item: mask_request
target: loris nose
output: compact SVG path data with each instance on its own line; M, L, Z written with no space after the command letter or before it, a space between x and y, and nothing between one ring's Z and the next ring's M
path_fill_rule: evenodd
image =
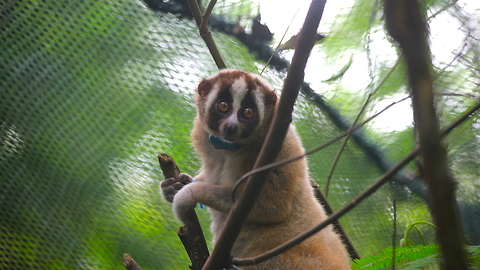
M237 133L238 127L235 125L228 125L228 124L224 126L224 132L229 135L232 135Z

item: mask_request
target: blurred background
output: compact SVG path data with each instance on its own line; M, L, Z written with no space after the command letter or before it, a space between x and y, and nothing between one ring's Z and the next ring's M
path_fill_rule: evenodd
M173 216L170 206L159 195L159 182L164 178L156 160L159 153L170 153L183 172L194 174L201 164L190 143L190 132L195 112L193 93L201 78L212 75L217 69L192 20L185 1L149 0L24 1L1 0L0 8L0 269L122 269L123 253L129 253L145 269L188 269L188 258L176 234L179 223ZM359 115L360 122L395 102L392 107L350 137L338 161L333 161L341 148L342 140L309 157L311 174L328 197L334 209L338 209L375 181L393 164L410 152L416 143L405 71L398 49L385 32L381 0L328 1L319 30L321 37L314 48L306 70L306 80L295 108L294 122L308 150L338 135L352 124ZM442 127L448 124L479 101L480 5L477 1L427 0L422 2L425 14L429 19L437 107ZM285 42L300 30L309 1L219 0L215 8L210 28L228 67L259 74L276 46ZM419 221L431 221L426 202L427 196L421 180L421 160L410 164L390 182L340 220L361 258L377 254L394 243L399 244L408 226ZM466 244L480 246L480 120L477 113L445 138L452 174L458 182L458 203L461 211ZM262 75L279 91L293 50L287 48L276 53ZM410 239L417 244L434 243L434 231L428 226L420 226ZM197 210L210 243L208 210ZM269 28L270 34L258 35L258 23ZM397 227L394 232L394 213Z

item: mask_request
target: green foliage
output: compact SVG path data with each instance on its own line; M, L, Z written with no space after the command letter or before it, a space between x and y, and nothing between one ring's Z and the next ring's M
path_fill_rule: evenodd
M216 69L193 24L172 15L156 16L134 1L106 1L84 1L73 5L68 2L19 1L7 12L0 25L1 53L0 76L0 227L2 232L0 244L0 268L35 269L118 269L122 267L123 253L130 253L144 269L183 269L188 265L188 258L175 232L180 224L174 219L170 205L163 202L158 190L159 181L163 178L156 156L165 151L175 158L182 171L194 174L200 166L190 144L190 132L195 112L192 94L200 78L208 75ZM248 66L237 60L235 68L254 69L249 52L224 36L221 48L230 52L230 59L246 59ZM209 214L201 213L201 219L206 223Z
M352 269L357 270L361 269L364 270L372 270L388 268L394 264L401 269L407 269L411 270L416 269L429 269L441 263L441 252L438 244L431 244L426 246L422 245L407 247L386 248L380 256L369 256L355 261L352 265ZM480 246L469 246L464 248L468 255L467 259L471 260L473 262L472 269L478 269L475 267L479 266Z
M421 245L412 247L404 248L400 248L396 247L395 249L391 247L387 248L383 251L381 255L377 256L370 256L355 261L353 265L353 269L362 269L366 270L371 269L379 269L386 268L390 266L394 263L397 265L406 262L414 261L418 259L424 258L428 256L434 255L439 253L438 245L434 244L426 246ZM395 261L394 258L394 253L395 255Z
M354 6L347 12L338 16L332 28L331 33L328 34L324 44L327 52L327 57L334 60L340 56L344 55L345 51L356 50L363 50L365 45L365 37L372 27L381 23L378 19L380 15L380 1L361 0L355 2Z
M352 263L352 268L356 270L359 269L365 270L382 269L391 267L393 265L402 269L407 269L411 270L416 269L436 269L441 263L442 257L440 247L438 244L433 244L427 245L424 235L418 228L419 225L426 225L427 227L436 228L436 226L429 222L422 221L418 221L409 225L405 231L404 237L400 241L400 247L389 247L383 250L381 254L376 256L368 256L364 258L356 260ZM472 269L477 269L473 267L479 266L480 246L465 246L464 248L467 255L467 259L472 263ZM423 245L416 245L412 240L411 231L415 229L420 236Z
M385 67L386 63L381 63L381 68L376 72L379 72L379 78L383 78L384 76L388 76L379 88L379 89L375 94L376 99L380 100L384 97L392 96L398 93L406 92L405 87L406 68L404 63L401 58L400 61L397 65L390 66L390 65L386 66Z
M437 227L433 224L429 222L421 221L417 221L419 222L415 222L408 227L405 232L404 239L403 237L400 241L400 246L414 246L414 242L411 240L410 235L411 230L414 229L417 231L421 238L423 244L425 245L426 243L425 239L420 231L417 227L417 225L422 224L427 225L431 227L435 228Z

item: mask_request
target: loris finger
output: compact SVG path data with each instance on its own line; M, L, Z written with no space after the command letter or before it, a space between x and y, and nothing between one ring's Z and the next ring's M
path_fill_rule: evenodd
M169 186L161 187L161 193L164 199L168 202L173 202L173 199L178 190L175 190L174 186L172 185Z
M164 179L161 183L161 187L163 188L164 187L170 186L178 182L177 181L176 179L172 177L173 178L168 178Z
M185 187L185 184L179 182L175 182L171 187L176 191L181 190L179 189L183 188L184 185Z
M189 175L185 173L180 173L178 179L179 177L179 182L183 183L184 184L188 184L193 182L193 178Z

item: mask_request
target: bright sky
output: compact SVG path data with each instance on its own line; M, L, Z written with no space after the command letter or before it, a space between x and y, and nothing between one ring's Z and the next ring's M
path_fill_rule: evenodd
M262 23L265 23L274 34L275 41L279 41L289 26L285 39L287 40L299 31L301 27L311 1L307 0L299 0L294 2L289 0L258 0L262 17ZM453 58L452 52L458 51L464 34L459 30L461 26L458 21L447 13L443 12L430 22L430 30L432 42L431 47L432 52L440 63L449 63ZM305 80L311 84L312 88L328 97L332 93L331 86L320 82L336 74L350 59L339 59L337 66L324 62L324 57L315 49L311 56L307 67ZM390 131L401 130L412 124L412 113L409 101L404 101L388 110L373 123L373 127L386 132ZM367 59L359 54L354 60L350 68L343 77L342 84L353 92L359 92L364 90L369 82ZM331 0L327 2L319 28L319 33L328 33L337 15L347 11L354 4L354 0L339 1ZM377 62L386 61L394 62L396 58L396 52L386 40L379 36L371 45L372 56ZM461 0L457 2L466 11L471 13L480 12L480 0ZM378 103L371 114L402 98L405 94L399 94ZM287 60L291 58L294 52L286 53ZM378 35L384 35L383 31L379 31ZM478 24L475 28L480 29ZM298 9L297 15L293 18Z

